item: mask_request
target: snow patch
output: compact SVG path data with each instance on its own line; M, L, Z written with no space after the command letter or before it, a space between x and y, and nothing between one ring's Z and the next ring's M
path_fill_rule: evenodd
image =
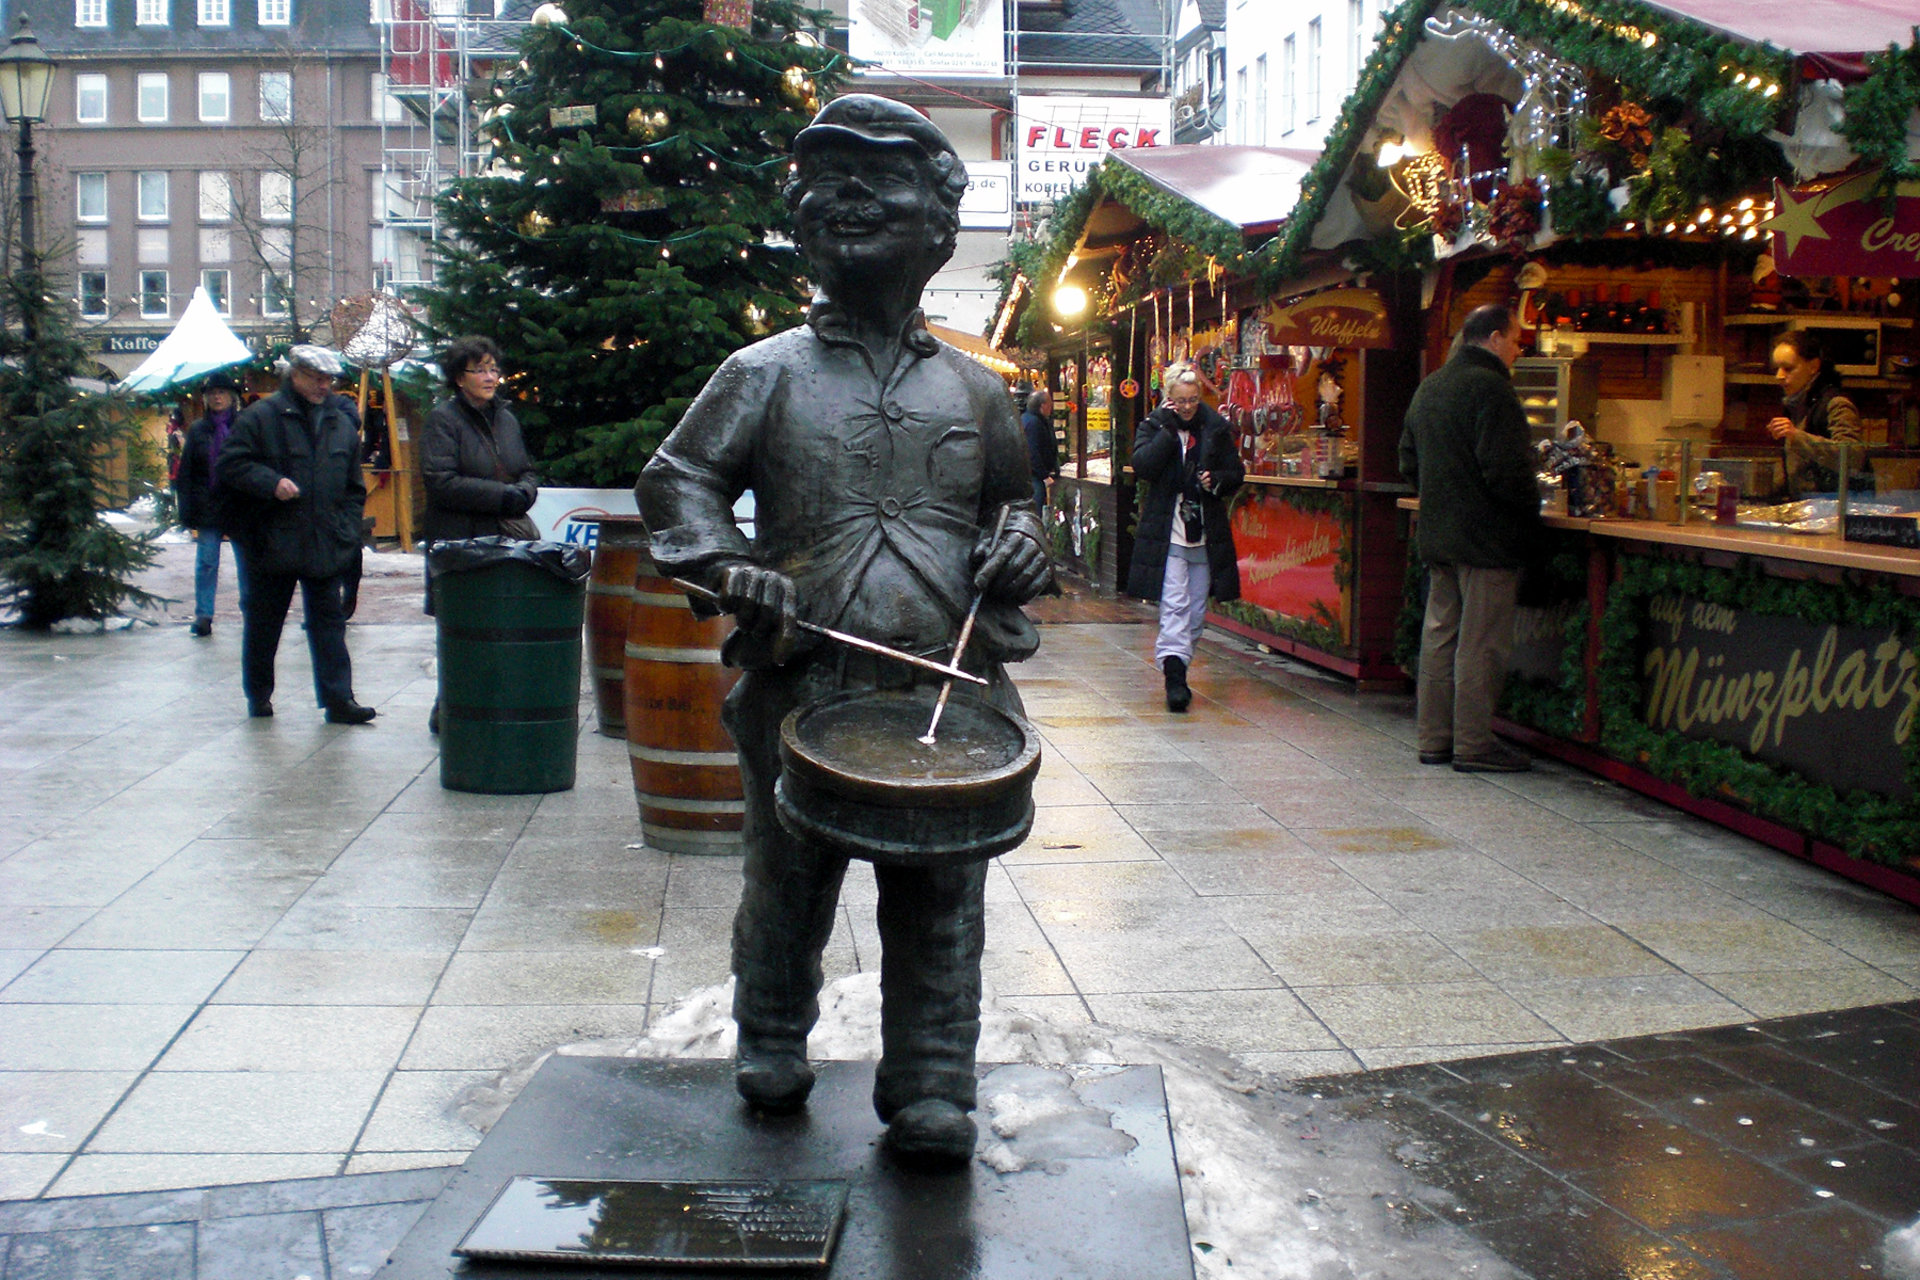
M1913 1223L1888 1234L1882 1245L1890 1280L1920 1280L1920 1218Z

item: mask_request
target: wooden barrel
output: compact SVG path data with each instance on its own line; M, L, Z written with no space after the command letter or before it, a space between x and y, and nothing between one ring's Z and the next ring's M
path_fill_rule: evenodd
M624 649L626 734L644 841L650 847L683 854L732 853L740 850L744 808L742 781L733 742L720 721L721 704L740 673L720 665L720 646L732 625L727 618L695 619L685 594L671 586L643 553L636 573Z
M600 516L587 589L586 653L593 685L598 732L618 739L625 736L624 682L624 653L635 578L645 554L648 536L641 516Z

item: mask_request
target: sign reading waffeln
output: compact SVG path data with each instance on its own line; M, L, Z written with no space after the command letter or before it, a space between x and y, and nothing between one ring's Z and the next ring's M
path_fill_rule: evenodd
M960 227L964 229L1007 230L1011 228L1013 198L1012 185L1012 167L1010 161L966 161L969 184L959 206Z
M1341 288L1313 294L1291 303L1270 308L1263 317L1268 328L1268 342L1275 346L1387 348L1393 345L1386 307L1380 295L1371 289Z
M1920 278L1920 182L1900 182L1890 203L1877 190L1881 171L1873 170L1825 187L1786 188L1775 183L1775 215L1758 225L1771 233L1773 256L1779 273L1790 276L1855 276Z
M858 71L873 75L910 74L921 76L1004 76L1006 72L1005 29L1002 0L851 0L849 18L849 50Z
M1022 201L1052 200L1073 190L1110 150L1165 146L1171 142L1170 100L1163 97L1020 96L1017 101L1017 198Z

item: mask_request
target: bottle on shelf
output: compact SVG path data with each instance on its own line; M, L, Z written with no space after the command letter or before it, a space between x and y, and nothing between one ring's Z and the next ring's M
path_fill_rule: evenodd
M1583 300L1582 292L1570 289L1568 297L1573 316L1573 329L1577 332L1591 332L1594 328L1595 310L1592 304Z

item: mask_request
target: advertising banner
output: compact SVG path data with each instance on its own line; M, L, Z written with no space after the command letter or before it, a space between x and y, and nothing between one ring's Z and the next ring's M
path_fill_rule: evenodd
M1850 276L1920 278L1920 182L1899 182L1890 201L1876 193L1881 171L1874 170L1823 188L1787 188L1775 182L1776 213L1757 225L1771 233L1772 252L1778 272L1787 276Z
M1017 99L1017 199L1028 202L1054 199L1069 193L1110 150L1164 146L1171 143L1170 100L1163 97L1095 97L1064 95L1023 95Z
M1719 742L1843 791L1859 788L1897 799L1912 795L1903 752L1920 705L1920 655L1901 635L1754 613L1683 597L1654 597L1648 605L1648 645L1642 660L1645 723L1657 731Z
M1311 295L1289 305L1269 307L1263 318L1268 330L1267 341L1274 346L1389 348L1393 345L1384 299L1375 290L1360 288L1339 288Z
M638 515L635 493L630 489L542 488L529 515L544 539L582 546L591 550L597 545L598 517L608 515ZM734 506L734 518L748 535L752 535L753 497L749 491Z
M1013 196L1011 162L1003 160L968 160L966 164L969 184L959 207L961 229L972 229L1008 231L1012 224Z
M1003 77L1006 73L1005 29L1003 0L851 0L849 18L849 51L854 61L879 64L862 69L871 74L909 74L920 76Z
M1255 485L1248 497L1235 508L1232 524L1239 565L1242 598L1249 603L1288 618L1327 627L1345 637L1347 633L1346 603L1336 574L1346 533L1338 514L1305 511L1285 500L1285 490Z

